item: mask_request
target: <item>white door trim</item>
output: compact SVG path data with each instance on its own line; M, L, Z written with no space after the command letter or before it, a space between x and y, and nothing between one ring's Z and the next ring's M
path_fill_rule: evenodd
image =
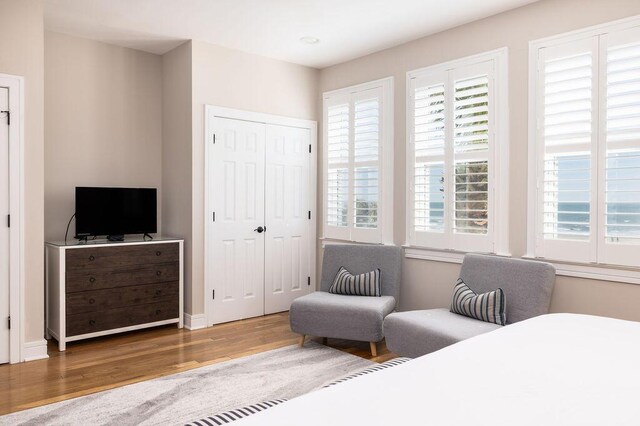
M210 117L224 118L249 121L253 122L309 129L310 133L311 155L310 153L309 206L312 213L310 223L310 260L311 288L315 290L317 277L316 268L317 223L318 212L316 207L317 203L317 122L315 121L228 108L210 105L204 105L205 120L204 144L205 148L204 163L204 206L205 230L204 253L204 273L205 301L204 305L206 326L212 325L211 299L213 290L210 278L215 276L215 271L212 270L212 262L208 262L209 254L213 252L212 245L214 241L214 230L212 217L213 209L212 201L209 196L209 185L210 173L209 166L212 154L213 134Z
M0 86L8 87L10 95L9 106L11 113L11 124L9 128L9 201L10 205L9 212L11 218L10 237L10 265L9 282L11 327L10 332L10 363L16 363L24 361L24 332L23 328L24 320L24 273L25 269L24 260L24 124L24 77L4 74L0 74Z

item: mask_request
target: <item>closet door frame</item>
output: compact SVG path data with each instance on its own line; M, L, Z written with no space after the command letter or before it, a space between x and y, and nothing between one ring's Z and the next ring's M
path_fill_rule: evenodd
M209 184L212 171L209 170L213 153L214 135L213 123L215 118L222 118L249 121L259 123L301 128L309 130L311 151L310 155L309 206L311 217L309 221L310 240L310 272L311 280L310 287L312 292L316 289L317 275L316 267L317 263L317 162L318 155L317 134L317 121L253 112L211 105L204 105L205 120L204 144L205 148L204 163L204 206L205 230L204 253L204 289L205 301L204 306L205 310L204 314L207 327L212 325L213 315L212 309L213 301L213 278L216 274L213 268L213 262L208 260L213 252L212 246L214 242L214 221L213 214L215 207L210 196L211 189Z
M25 79L21 76L0 73L0 86L9 88L9 105L10 115L9 138L9 210L10 220L3 217L2 221L6 221L1 226L9 226L9 293L11 325L9 332L9 360L10 364L38 359L48 358L46 347L46 340L42 339L35 341L26 342L25 333L25 223L24 212L25 196L24 192L25 184L24 160L25 138L24 122L25 112ZM1 114L0 118L5 119L6 114ZM8 321L5 317L0 321Z

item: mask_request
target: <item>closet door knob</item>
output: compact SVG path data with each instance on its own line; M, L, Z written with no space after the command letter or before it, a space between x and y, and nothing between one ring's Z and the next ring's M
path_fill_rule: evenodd
M263 233L262 232L266 231L266 227L259 226L259 227L255 229L253 230L259 233Z

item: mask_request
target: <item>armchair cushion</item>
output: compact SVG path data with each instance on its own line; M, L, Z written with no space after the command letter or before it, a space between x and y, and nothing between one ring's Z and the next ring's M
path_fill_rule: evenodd
M290 324L293 332L306 335L346 339L360 341L377 342L383 339L382 326L385 317L395 309L396 301L392 296L370 297L363 297L333 294L327 292L319 291L298 298L292 303L290 311Z
M500 325L481 321L451 312L446 309L423 310L394 313L388 316L384 322L384 330L387 347L393 352L402 356L414 358L436 351L450 345L474 336L502 328Z

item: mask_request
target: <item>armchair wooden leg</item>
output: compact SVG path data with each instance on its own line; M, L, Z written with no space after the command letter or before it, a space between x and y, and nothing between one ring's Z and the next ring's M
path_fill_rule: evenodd
M377 346L376 342L370 342L370 346L371 354L373 357L377 357Z
M305 337L307 337L303 334L302 334L299 339L299 346L302 347L303 347L303 346L305 342Z

